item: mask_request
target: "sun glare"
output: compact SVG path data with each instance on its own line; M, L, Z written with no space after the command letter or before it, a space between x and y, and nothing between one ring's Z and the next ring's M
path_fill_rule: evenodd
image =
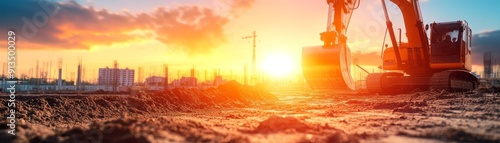
M275 54L267 56L263 62L263 66L265 73L273 77L283 77L291 75L293 73L294 67L293 61L291 57L286 55L280 54Z

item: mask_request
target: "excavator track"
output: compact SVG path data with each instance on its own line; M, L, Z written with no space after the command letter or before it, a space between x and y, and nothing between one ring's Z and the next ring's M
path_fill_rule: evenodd
M401 89L398 87L393 86L391 80L392 80L396 79L393 77L401 77L404 75L400 73L374 73L368 75L366 81L366 86L367 90L371 93L388 94L396 94L401 92Z
M442 71L444 72L434 73L431 79L431 88L437 90L443 90L451 92L463 92L473 90L477 88L479 83L477 78L470 74L470 73L462 71Z

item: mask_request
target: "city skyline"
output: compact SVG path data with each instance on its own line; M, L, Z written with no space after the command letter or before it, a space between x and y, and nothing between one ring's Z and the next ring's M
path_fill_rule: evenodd
M37 61L53 62L53 67L59 58L64 59L63 69L68 66L68 74L76 73L77 58L82 58L86 71L94 71L101 67L112 66L112 61L116 60L120 62L120 67L138 68L143 67L153 73L162 69L153 69L167 63L175 70L186 70L194 64L200 69L215 69L219 68L242 73L244 64L251 65L252 42L240 38L250 35L252 31L258 31L257 50L257 68L263 70L266 74L283 75L283 73L294 75L301 74L300 66L301 48L307 46L320 45L319 33L325 31L326 11L325 1L308 1L302 0L292 1L278 0L274 1L252 0L248 1L200 0L181 1L177 0L135 2L129 1L118 3L102 1L66 0L46 1L48 6L58 6L58 12L53 15L34 0L24 0L16 3L31 4L35 5L21 9L10 7L13 3L9 1L2 1L1 18L5 20L5 25L0 26L0 33L14 27L20 35L17 45L18 56L17 65L18 73L29 74L30 69L34 68ZM500 28L494 24L500 22L493 13L499 13L500 11L493 7L499 1L477 1L423 0L420 1L425 23L460 20L467 20L473 30L474 64L473 71L482 72L482 53L491 50L497 58L498 48L491 48L499 44L497 38L500 34ZM361 57L359 63L368 69L375 69L381 63L379 54L383 39L385 25L379 1L363 1L358 11L354 12L348 35L348 43L353 53L353 57ZM21 34L26 22L34 24L33 17L38 12L48 14L46 26L36 26L37 34ZM399 11L392 4L388 3L390 15L395 28L403 27ZM181 21L170 21L166 14L177 14L174 12L194 14ZM195 21L188 22L201 17L207 18L202 27ZM81 17L90 18L85 22L77 23ZM166 21L160 22L151 20L152 17ZM481 22L481 19L489 19L491 22ZM272 63L277 57L280 57L279 62ZM191 45L196 42L204 45ZM188 42L184 39L195 39ZM3 47L0 52L6 52ZM8 12L15 10L19 13ZM280 67L287 64L286 68Z

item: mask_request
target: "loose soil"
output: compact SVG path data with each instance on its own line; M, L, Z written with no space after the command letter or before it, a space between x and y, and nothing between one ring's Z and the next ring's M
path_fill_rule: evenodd
M288 142L334 142L343 143L378 142L500 142L500 96L498 88L484 89L463 93L450 93L433 90L409 94L391 95L381 95L361 93L337 94L329 92L305 91L268 92L261 86L252 87L242 85L236 82L230 82L217 88L203 89L175 89L165 92L140 92L129 95L41 96L16 95L16 137L6 133L9 128L5 121L7 114L7 96L0 98L2 119L0 130L0 140L8 142L103 142L107 143L140 142L273 142L279 143Z

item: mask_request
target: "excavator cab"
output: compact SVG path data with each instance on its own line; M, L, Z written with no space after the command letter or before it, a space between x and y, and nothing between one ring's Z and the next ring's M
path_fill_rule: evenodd
M435 23L430 24L430 50L430 65L431 69L450 69L467 70L471 70L471 30L468 25L466 21L455 21L451 22Z

